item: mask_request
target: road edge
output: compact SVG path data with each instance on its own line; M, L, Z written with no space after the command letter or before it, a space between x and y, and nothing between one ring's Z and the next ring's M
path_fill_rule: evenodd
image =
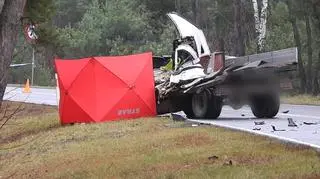
M205 124L209 124L217 127L229 129L237 131L249 133L255 135L267 137L281 141L297 145L301 145L303 146L310 147L320 152L320 146L318 145L313 144L305 142L300 141L295 139L292 139L275 135L270 134L259 131L255 131L239 127L230 126L230 125L219 124L212 122L197 120L188 120L188 121Z

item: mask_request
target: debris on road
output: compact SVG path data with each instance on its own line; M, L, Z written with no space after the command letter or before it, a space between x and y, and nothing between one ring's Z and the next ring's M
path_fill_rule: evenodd
M174 121L185 121L188 119L186 118L181 115L176 114L172 113L171 112L170 118Z
M288 127L298 127L298 125L294 122L292 118L288 118Z
M209 123L200 123L200 125L211 126L211 124Z
M290 112L288 109L287 111L283 111L282 113L286 114Z
M262 129L260 128L255 128L252 130L259 131Z
M305 122L302 124L309 125L318 125L320 123L316 122Z
M245 114L240 115L243 117L245 117Z
M276 127L272 125L271 124L273 131L271 132L283 131L287 131L283 129L278 130L280 129L276 129Z
M257 125L265 125L265 121L261 121L263 122L254 122L256 126Z

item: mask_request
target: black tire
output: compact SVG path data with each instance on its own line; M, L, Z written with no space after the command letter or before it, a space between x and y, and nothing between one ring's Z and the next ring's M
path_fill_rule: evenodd
M208 110L206 118L211 119L216 119L220 116L222 109L223 104L222 99L223 98L213 96L210 98L209 105L209 110Z
M193 114L192 103L192 96L190 95L185 97L187 98L184 100L183 109L184 113L186 114L187 118L191 119L195 117L194 112Z
M192 110L196 119L202 119L206 118L207 113L209 104L209 96L207 92L205 91L203 91L198 94L194 94L192 98Z
M274 94L267 94L265 95L260 95L253 97L251 107L251 109L254 115L258 118L273 118L278 114L280 106L280 100L278 95Z
M219 98L212 95L207 91L204 91L198 94L194 94L192 97L192 107L193 117L197 119L216 119L220 116L222 107L222 100Z

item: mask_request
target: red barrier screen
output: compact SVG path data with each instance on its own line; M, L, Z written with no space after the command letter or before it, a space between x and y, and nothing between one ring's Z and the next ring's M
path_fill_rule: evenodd
M156 106L155 99L154 80L152 58L152 53L145 53L136 55L112 57L96 57L74 60L68 60L56 59L55 62L58 79L60 94L59 109L61 124L75 123L82 123L101 122L125 119L154 116L156 115Z

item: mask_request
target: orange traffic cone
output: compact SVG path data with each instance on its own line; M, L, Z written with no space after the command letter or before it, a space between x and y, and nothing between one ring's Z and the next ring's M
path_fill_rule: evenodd
M29 83L29 79L27 79L27 81L23 89L23 93L31 93L30 84Z

